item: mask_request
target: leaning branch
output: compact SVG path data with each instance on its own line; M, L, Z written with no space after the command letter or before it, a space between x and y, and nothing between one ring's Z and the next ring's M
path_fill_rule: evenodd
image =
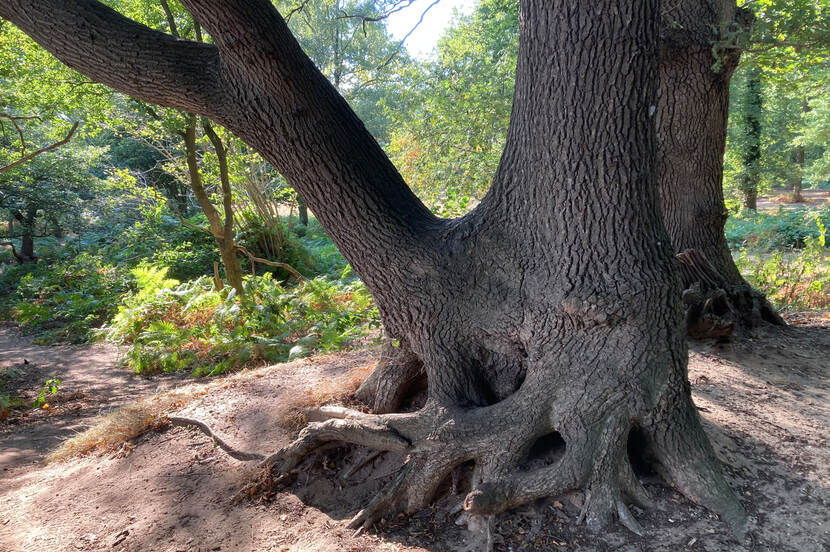
M254 263L265 264L265 265L284 269L294 276L297 280L303 282L308 280L289 264L272 261L259 257L254 256L247 248L239 244L235 244L235 247L242 253L246 255L252 264Z
M8 19L64 63L94 80L139 99L152 103L212 116L222 105L223 90L219 54L215 46L176 38L168 34L156 31L123 16L100 2L93 0L76 0L69 2L62 0L3 0L0 4L0 18Z
M0 167L0 173L4 172L30 160L40 155L58 148L68 143L71 139L77 129L79 123L75 122L67 134L64 138L50 145L30 153L4 166Z

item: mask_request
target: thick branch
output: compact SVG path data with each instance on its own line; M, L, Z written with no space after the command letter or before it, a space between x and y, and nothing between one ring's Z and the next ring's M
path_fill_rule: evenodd
M41 0L34 2L27 0L4 0L0 5L0 16L15 24L64 63L94 80L137 98L161 105L209 115L214 113L222 89L219 73L219 56L215 46L183 40L155 31L124 17L101 3L93 0Z
M279 14L267 0L241 0L219 3L202 0L186 0L184 4L211 35L221 53L230 96L235 100L215 119L261 153L298 190L355 269L375 293L378 289L371 274L388 267L385 278L404 276L400 258L421 256L423 233L435 228L437 221L411 191L380 147L345 101L308 58Z

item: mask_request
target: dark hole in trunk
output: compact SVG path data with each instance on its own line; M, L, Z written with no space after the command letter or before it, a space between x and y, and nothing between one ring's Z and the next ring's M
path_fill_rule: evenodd
M558 432L552 432L537 439L531 447L525 460L520 466L520 470L531 470L540 468L555 463L564 455L566 448L566 443L562 437Z
M652 477L657 475L655 467L657 461L652 453L649 445L644 433L636 426L631 428L628 436L627 447L627 452L632 469L637 476L642 477Z
M475 468L475 460L468 460L455 468L441 483L438 487L435 494L436 500L453 492L453 483L455 480L455 492L459 495L465 495L472 490L472 480Z

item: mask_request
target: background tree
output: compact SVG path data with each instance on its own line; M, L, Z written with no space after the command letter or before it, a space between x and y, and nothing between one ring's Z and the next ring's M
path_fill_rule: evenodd
M99 181L90 173L90 169L101 154L101 149L91 148L65 147L59 150L38 156L21 165L0 174L0 208L8 213L18 224L9 235L21 239L21 249L16 256L20 262L31 262L36 260L34 237L50 234L60 237L66 230L77 230L83 223L84 205L90 198Z
M740 38L745 50L735 80L732 97L736 102L728 144L726 189L740 189L746 199L762 190L783 187L789 188L791 201L802 201L801 192L811 174L809 166L824 153L825 144L804 135L811 103L819 94L819 89L826 75L825 61L830 43L830 4L824 0L763 0L747 4L753 15L753 25L746 35ZM754 98L745 97L752 86Z
M9 0L0 6L0 15L13 21L63 60L90 76L139 98L215 119L256 149L297 188L371 290L390 335L406 341L426 367L430 397L418 412L401 415L375 415L339 409L325 411L326 421L308 426L297 441L266 462L272 469L287 473L304 455L328 441L342 441L406 453L410 459L398 478L352 522L363 527L391 508L418 509L427 505L440 482L457 466L472 459L477 466L465 506L473 514L493 514L543 496L585 488L587 523L599 529L615 517L638 532L626 503L648 501L630 466L626 451L629 432L638 427L672 480L683 492L722 514L740 535L746 515L725 482L690 397L673 251L659 218L655 170L653 107L657 100L658 2L592 3L523 0L514 110L504 152L490 192L475 211L461 220L438 220L416 199L363 124L303 52L278 13L265 1L214 2L187 0L185 4L210 34L216 45L177 40L144 27L90 0L73 2ZM556 431L566 441L565 451L554 463L528 471L518 470L535 441Z
M741 144L741 155L742 167L740 188L744 198L744 208L757 210L757 200L760 184L761 147L762 88L760 71L756 70L750 72L745 80L742 92L742 118L740 122L744 135Z

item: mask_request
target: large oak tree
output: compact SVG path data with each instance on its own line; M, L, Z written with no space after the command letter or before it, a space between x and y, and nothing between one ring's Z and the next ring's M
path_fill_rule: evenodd
M515 97L505 150L489 193L475 210L459 220L437 219L413 194L360 121L303 52L276 10L265 0L183 0L211 36L213 45L179 40L134 23L93 0L3 0L0 15L18 25L67 64L93 78L139 98L206 116L226 126L272 162L297 188L374 295L389 334L407 346L403 355L390 354L380 370L398 377L373 377L368 391L383 408L405 394L414 374L389 366L420 366L428 380L428 399L418 411L370 415L335 407L321 410L325 420L309 425L294 443L265 460L274 471L287 472L318 447L334 440L408 454L406 465L383 492L353 519L355 527L371 523L390 507L412 511L427 506L440 482L457 466L473 460L476 468L465 506L472 514L493 514L538 498L578 489L585 490L587 525L598 529L616 517L635 530L628 503L649 504L646 492L633 474L626 451L629 434L636 428L664 473L686 496L719 512L739 535L745 520L744 510L726 483L691 400L678 274L673 250L659 213L654 115L657 100L659 1L522 0L520 11L520 40ZM533 444L556 433L566 444L554 463L522 468Z

